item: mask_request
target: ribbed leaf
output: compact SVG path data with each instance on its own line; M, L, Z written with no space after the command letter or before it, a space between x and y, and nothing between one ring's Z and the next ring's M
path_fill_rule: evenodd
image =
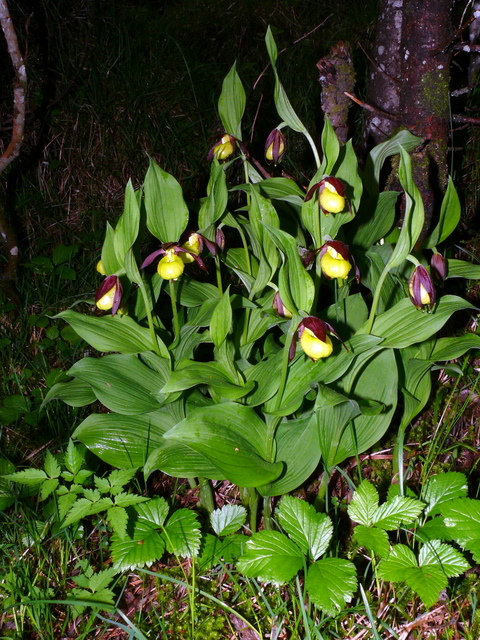
M430 478L421 497L427 503L426 514L434 515L442 512L442 505L454 499L467 497L468 485L464 474L457 472L446 472L434 476Z
M290 581L303 566L303 553L293 542L280 532L263 530L257 533L246 542L246 550L237 563L237 569L247 577L256 578L265 581L271 581L277 583L285 583Z
M354 530L354 537L358 545L365 548L382 557L386 557L389 553L390 547L388 535L384 530L374 527L370 527L362 525L357 525Z
M167 550L176 556L187 557L195 557L198 553L200 547L201 533L201 529L195 513L187 508L176 509L163 528L162 534L166 542Z
M130 316L122 315L95 317L83 315L67 309L53 317L63 319L70 324L77 334L98 351L105 352L137 353L152 349L152 342L149 330L139 326Z
M434 565L439 567L447 577L455 577L463 573L471 567L461 553L448 544L443 543L439 540L432 540L423 545L419 553L419 566L429 566Z
M303 500L289 496L284 496L281 501L277 511L277 516L282 527L294 542L301 548L304 553L308 553L313 560L317 560L326 550L333 534L333 526L331 520L326 514L317 512L312 505L310 505Z
M246 102L245 92L241 81L236 70L236 63L234 63L229 72L223 81L222 90L218 103L219 114L226 133L233 135L240 140L242 139L241 124Z
M214 510L210 515L210 521L213 529L217 535L222 536L233 534L244 525L246 518L246 508L240 505L232 505L226 504L220 509Z
M168 242L177 242L188 224L189 212L184 200L181 187L175 178L160 168L152 159L145 178L144 188L147 219L147 226L150 232L163 243Z
M175 425L175 420L168 412L160 410L150 414L131 416L121 416L113 413L107 414L91 414L79 425L72 435L105 462L119 468L142 467L152 451L158 447L163 440L163 433Z
M334 616L344 607L346 603L350 602L357 587L357 583L355 566L349 561L338 558L324 558L311 565L307 574L305 583L310 598L314 604L328 615Z
M378 492L374 486L367 480L363 480L356 490L348 507L348 515L352 520L368 527L373 523L377 509L378 511L379 497Z

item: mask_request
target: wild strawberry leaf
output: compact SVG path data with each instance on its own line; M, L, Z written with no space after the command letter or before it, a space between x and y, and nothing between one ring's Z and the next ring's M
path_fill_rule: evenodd
M314 507L303 500L290 496L284 496L281 501L277 511L277 516L281 525L294 542L301 548L304 553L308 552L313 560L317 560L326 550L330 542L333 532L333 526L330 519L326 514L317 512Z
M276 531L264 530L255 534L246 542L246 550L237 563L237 569L247 577L256 578L265 581L271 581L277 583L285 583L290 581L303 566L304 556L298 546L283 534Z
M314 604L328 615L334 616L344 607L346 603L350 602L357 586L356 572L355 567L352 562L338 558L324 558L310 565L306 578L305 583L309 596Z

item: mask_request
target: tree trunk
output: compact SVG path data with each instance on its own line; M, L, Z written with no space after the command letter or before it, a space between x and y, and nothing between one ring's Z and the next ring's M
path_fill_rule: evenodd
M453 33L451 18L451 0L381 0L380 11L369 86L368 102L376 108L376 112L366 114L366 137L369 143L380 143L399 127L405 127L423 139L425 143L412 155L414 178L424 200L427 229L437 208L447 180L447 149L449 133L449 110L450 44Z

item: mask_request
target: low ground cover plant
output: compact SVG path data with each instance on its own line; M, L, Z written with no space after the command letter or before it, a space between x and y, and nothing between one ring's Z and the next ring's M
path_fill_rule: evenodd
M323 127L320 152L291 105L278 76L276 43L268 30L266 42L275 81L275 102L279 121L265 143L265 162L253 157L241 132L246 96L235 65L225 79L218 107L224 131L210 151L211 172L205 199L187 204L176 179L151 160L142 189L127 185L124 210L115 227L108 225L97 270L103 279L85 313L70 308L58 314L97 353L77 361L47 393L43 405L58 399L74 407L94 406L95 410L75 428L63 460L48 453L43 469L27 469L4 476L4 481L36 487L54 536L99 517L110 532L107 547L113 565L95 570L83 564L70 593L80 601L75 608L114 606L113 580L125 570L149 567L169 552L207 570L220 562L233 562L243 577L281 584L296 581L298 598L307 599L322 617L335 616L349 604L358 588L357 559L368 557L373 581L404 582L428 607L434 604L449 578L461 575L470 565L464 553L479 562L480 512L478 501L468 497L465 476L455 473L433 476L418 495L410 495L404 479L403 440L405 429L427 404L432 389L431 370L480 346L480 336L439 334L455 311L476 312L465 298L447 293L449 278L479 278L480 268L447 256L443 246L459 223L460 203L452 180L447 184L439 219L425 234L422 198L413 181L409 152L422 142L405 129L372 150L362 171L350 142L341 146L328 120ZM358 456L379 442L393 423L397 431L394 464L397 482L380 506L378 492L367 480L358 484L348 509L355 547L348 557L331 543L337 526L329 511L328 481L333 470L348 458ZM199 485L201 506L210 514L205 527L191 509L175 509L163 498L125 489L139 472L147 479L156 471ZM288 148L288 137L302 134L310 146L316 167L307 185L280 174L279 165ZM237 487L243 503L216 509L213 482L227 480ZM380 174L392 156L397 156L401 192L381 191ZM314 506L291 495L314 473L322 474ZM100 477L83 465L85 448L116 469Z

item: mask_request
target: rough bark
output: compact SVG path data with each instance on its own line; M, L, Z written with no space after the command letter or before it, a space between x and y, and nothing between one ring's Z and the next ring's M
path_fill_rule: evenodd
M369 142L379 143L401 125L423 139L424 143L413 156L414 178L424 200L426 216L426 228L438 206L440 196L446 184L447 172L447 149L449 133L449 102L450 44L453 33L451 21L451 0L382 0L370 82L368 101L382 111L388 112L394 118L384 118L381 113L368 114L366 131Z
M26 95L27 81L25 63L19 47L18 41L8 8L6 0L0 0L0 22L6 41L14 72L13 89L13 103L12 134L8 145L0 157L0 174L5 171L8 165L19 155L24 136L24 132L26 105ZM10 298L17 301L17 297L9 283L16 278L19 255L17 239L8 222L3 197L0 204L0 236L7 254L7 263L0 277L0 282Z
M322 111L330 120L339 140L344 143L348 140L348 112L352 103L345 93L352 93L355 85L355 74L352 62L350 46L340 40L332 49L330 55L324 57L316 63L320 74L319 79L322 88L321 101Z

